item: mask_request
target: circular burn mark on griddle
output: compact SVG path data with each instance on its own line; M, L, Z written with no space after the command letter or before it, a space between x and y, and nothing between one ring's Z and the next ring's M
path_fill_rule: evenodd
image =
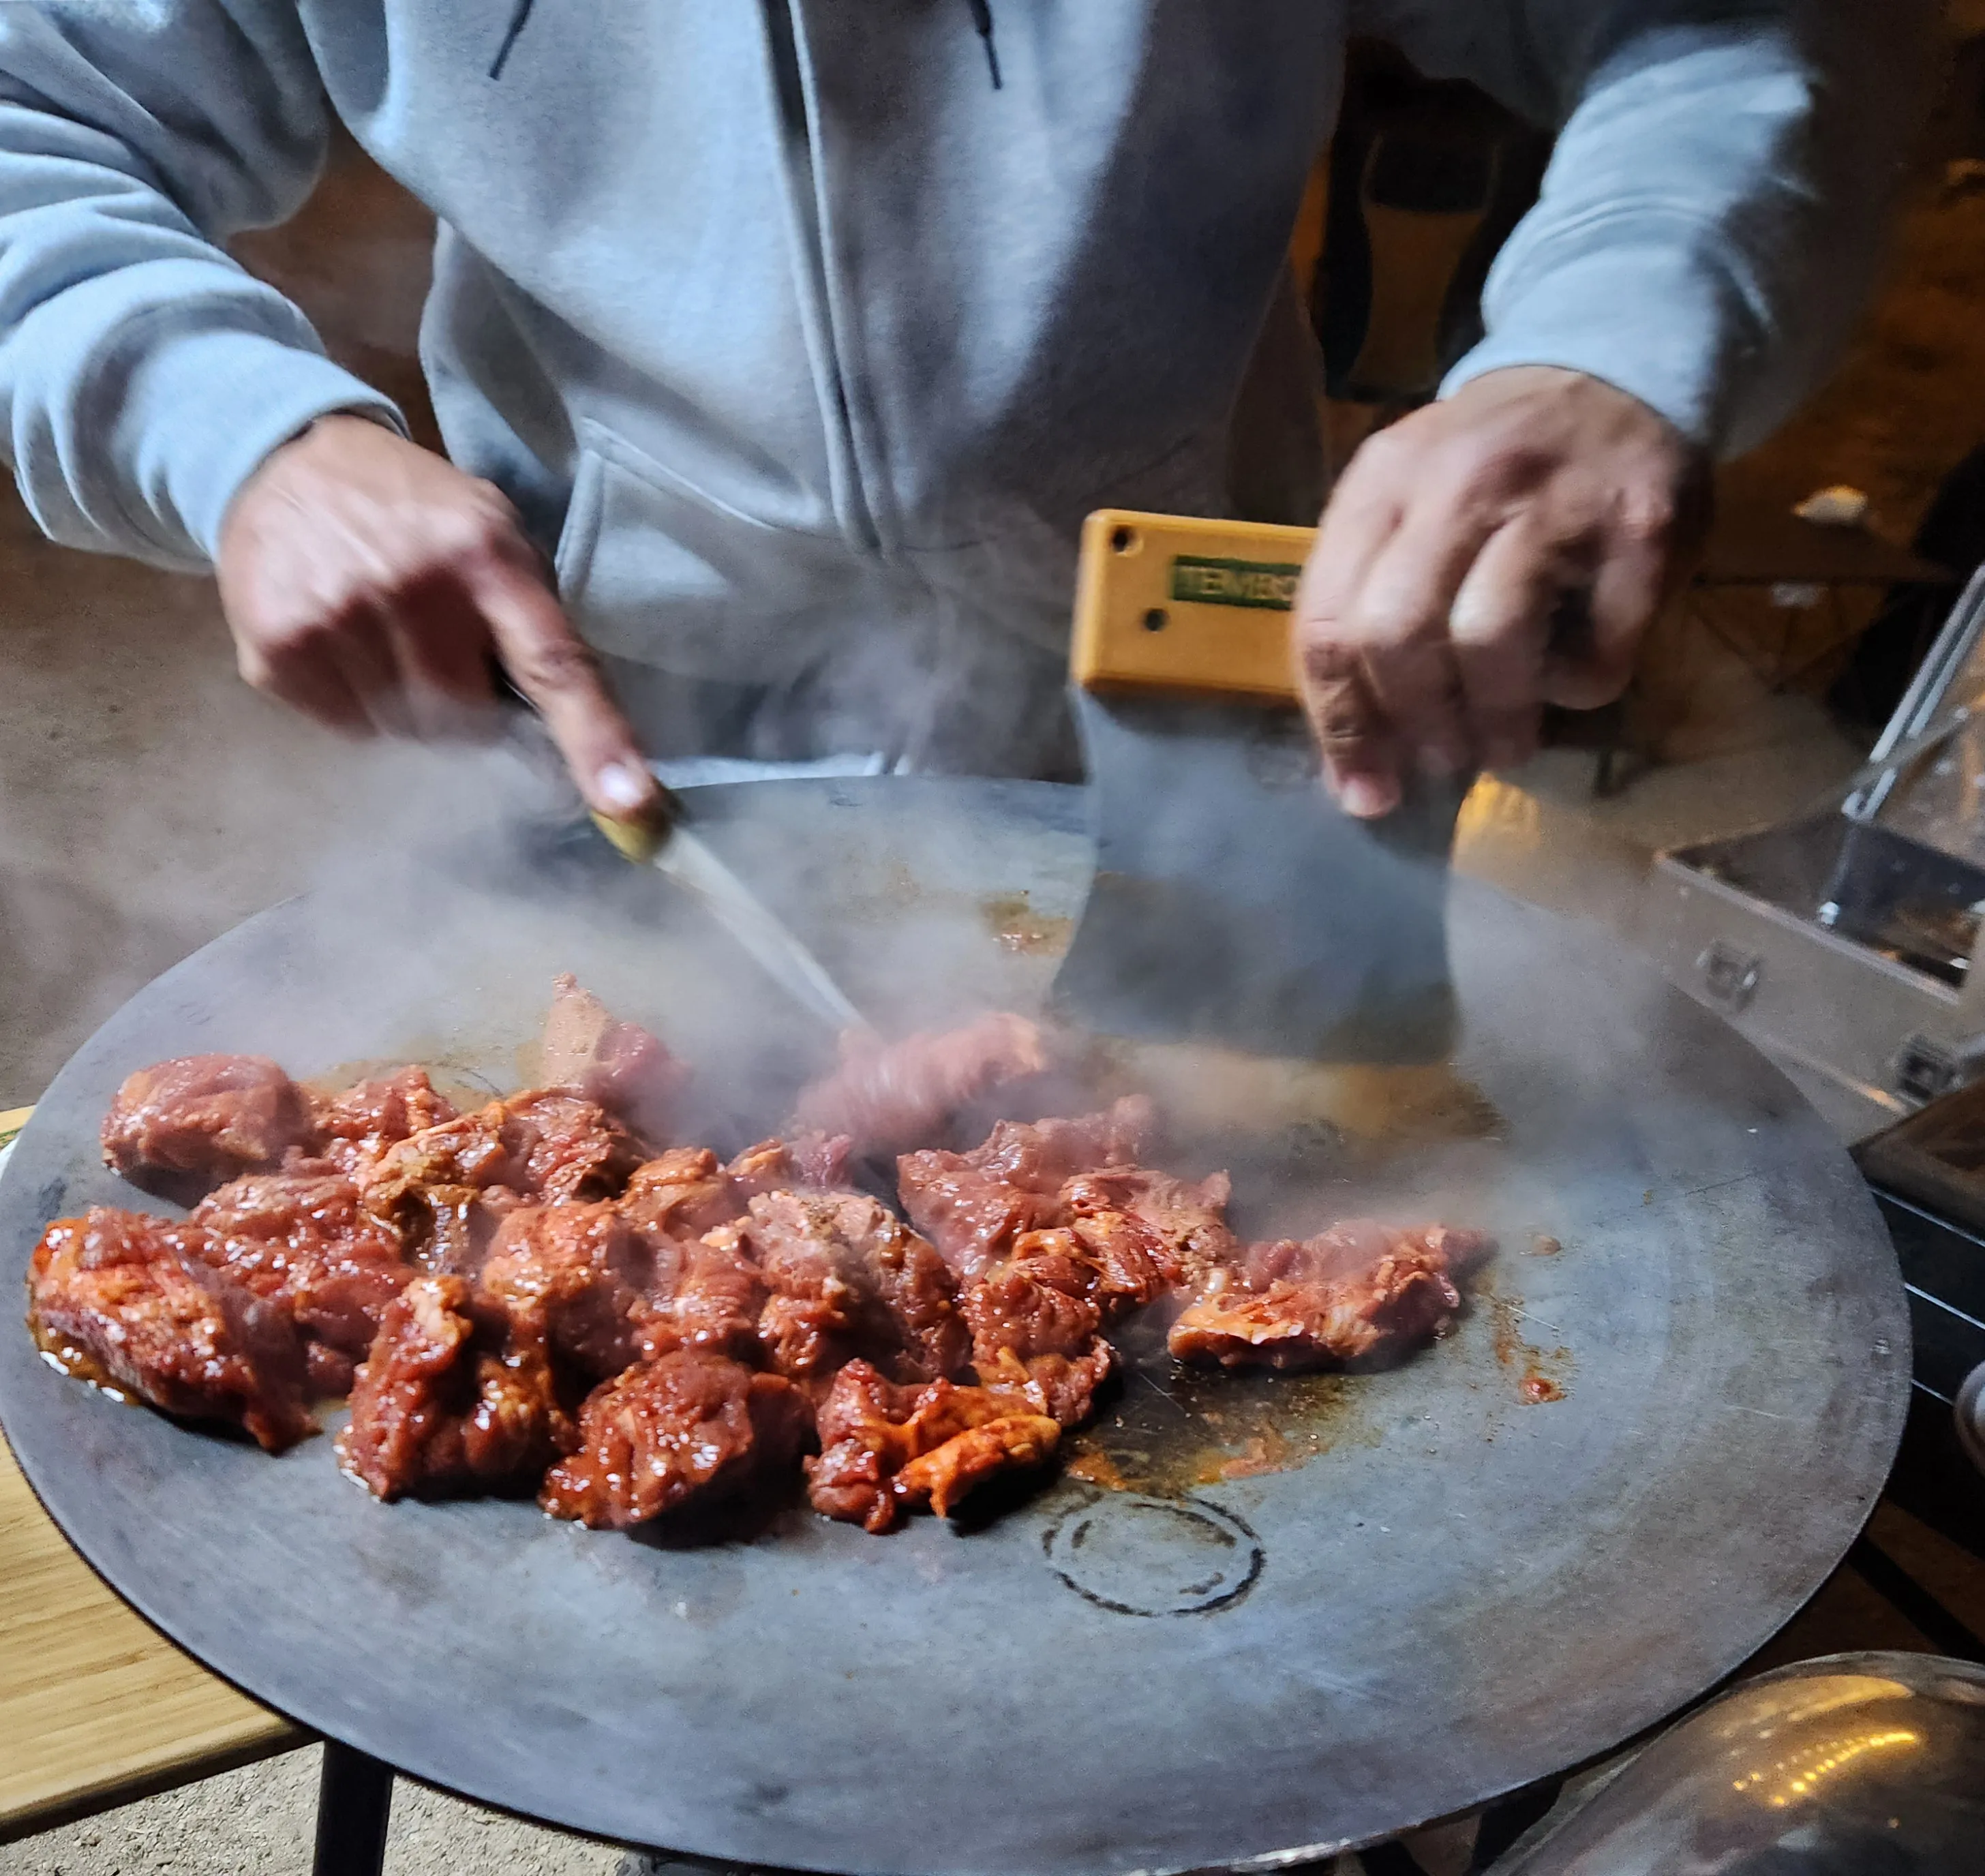
M1202 1500L1168 1501L1127 1494L1113 1494L1071 1509L1044 1533L1043 1548L1050 1567L1064 1585L1094 1605L1116 1612L1144 1617L1207 1612L1230 1605L1246 1594L1261 1574L1265 1555L1260 1541L1241 1519Z

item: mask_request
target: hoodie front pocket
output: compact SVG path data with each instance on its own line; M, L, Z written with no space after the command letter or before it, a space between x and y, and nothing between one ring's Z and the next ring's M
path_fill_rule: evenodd
M583 637L606 653L689 675L741 683L774 683L826 654L836 640L887 608L886 575L857 560L838 539L772 526L712 496L590 419L582 422L580 462L555 561L559 592Z

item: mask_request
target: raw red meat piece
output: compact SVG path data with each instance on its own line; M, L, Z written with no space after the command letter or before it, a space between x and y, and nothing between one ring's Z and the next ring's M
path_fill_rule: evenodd
M810 1427L804 1398L785 1380L708 1353L680 1350L641 1363L594 1390L581 1409L578 1446L545 1478L539 1502L549 1515L597 1528L629 1528L699 1500L728 1498L777 1476L790 1467Z
M165 1061L135 1071L121 1084L101 1128L104 1158L113 1169L138 1184L186 1199L244 1172L277 1166L290 1148L307 1141L311 1135L310 1104L304 1091L274 1061L257 1056L207 1054Z
M978 1485L996 1474L1037 1466L1053 1453L1060 1427L1019 1394L939 1380L915 1387L892 1384L870 1363L857 1359L839 1370L818 1416L821 1454L807 1462L810 1502L823 1514L881 1533L895 1526L905 1511L929 1505L942 1516Z
M619 1202L622 1214L633 1228L649 1237L692 1240L742 1214L744 1200L728 1169L719 1166L715 1154L707 1148L677 1147L639 1165L632 1174Z
M1372 1363L1397 1354L1448 1327L1462 1300L1452 1275L1472 1262L1486 1246L1480 1235L1438 1226L1396 1231L1366 1221L1352 1221L1302 1244L1291 1241L1251 1248L1244 1267L1259 1289L1243 1290L1235 1283L1218 1286L1182 1314L1169 1333L1169 1347L1177 1358L1234 1365L1303 1369L1353 1362Z
M190 1222L208 1235L194 1240L195 1254L285 1312L307 1338L312 1392L341 1394L351 1383L351 1363L368 1351L389 1302L416 1273L404 1259L397 1233L361 1209L354 1182L326 1162L301 1162L282 1172L247 1175L215 1190L194 1209Z
M69 1371L121 1388L172 1414L240 1424L267 1450L278 1452L314 1430L304 1409L305 1372L302 1346L285 1313L213 1266L217 1252L202 1228L109 1208L92 1208L84 1217L57 1219L47 1227L32 1255L29 1319L39 1339Z
M338 1455L344 1470L382 1499L485 1490L515 1490L534 1485L553 1461L573 1444L573 1428L558 1400L542 1324L475 1290L464 1277L442 1275L418 1276L394 1299L353 1387L351 1422L337 1439Z
M569 973L554 979L554 994L542 1039L542 1075L546 1085L567 1089L622 1117L651 1138L665 1138L689 1071L653 1034L637 1025L617 1020Z
M803 1091L796 1105L796 1120L801 1128L851 1136L862 1153L895 1152L931 1141L959 1111L994 1089L1040 1074L1050 1065L1047 1043L1040 1026L1023 1017L1004 1013L988 1015L959 1028L942 1032L919 1032L888 1044L868 1031L849 1031L841 1037L841 1060L832 1074Z
M552 1350L593 1380L606 1378L631 1364L640 1353L640 1335L651 1312L647 1294L652 1276L652 1254L611 1200L519 1208L503 1219L482 1270L481 1286L518 1315L529 1314L542 1324Z
M911 1222L932 1241L960 1278L969 1281L1009 1253L1015 1241L1023 1233L1067 1222L1062 1188L1076 1175L1107 1167L1129 1167L1143 1149L1154 1121L1150 1104L1141 1097L1127 1097L1106 1111L1075 1118L998 1123L982 1145L962 1154L932 1148L904 1155L898 1161L898 1192Z
M457 1118L455 1107L435 1088L425 1068L407 1065L384 1077L361 1081L317 1107L314 1129L314 1153L356 1178L368 1173L389 1148L418 1132Z
M737 1241L756 1262L771 1292L759 1330L772 1367L801 1382L822 1381L845 1360L862 1354L905 1380L928 1380L959 1371L968 1357L969 1335L957 1313L952 1279L934 1249L874 1199L861 1194L808 1194L777 1191L752 1199Z
M643 1353L650 1356L687 1347L755 1363L763 1357L757 1331L770 1293L763 1275L739 1246L737 1226L721 1226L700 1241L684 1246L667 1242L657 1248L650 1291L651 1311L641 1333Z

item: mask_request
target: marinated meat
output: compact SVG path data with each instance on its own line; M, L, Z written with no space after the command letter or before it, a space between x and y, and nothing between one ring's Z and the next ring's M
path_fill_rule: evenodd
M1161 1287L1198 1283L1231 1262L1240 1249L1224 1218L1232 1188L1224 1172L1194 1183L1140 1167L1119 1165L1078 1175L1065 1182L1060 1193L1060 1206L1085 1242L1098 1257L1113 1253L1121 1260L1120 1286L1140 1303L1153 1299L1152 1278ZM1101 1222L1113 1217L1132 1220L1144 1230L1137 1234Z
M542 1323L553 1351L593 1380L606 1378L631 1364L641 1353L640 1333L651 1312L647 1294L652 1273L652 1255L611 1200L519 1208L503 1219L482 1270L481 1286L518 1315L529 1314Z
M388 1148L418 1133L456 1118L456 1109L434 1087L425 1068L408 1065L385 1077L359 1081L317 1107L314 1128L314 1153L356 1178L368 1175Z
M336 1441L342 1468L381 1498L526 1488L575 1441L574 1429L557 1400L542 1324L472 1289L467 1279L445 1275L417 1276L394 1300L352 1389L351 1421Z
M516 1095L418 1132L388 1148L360 1181L364 1203L374 1215L395 1225L409 1252L432 1269L473 1276L502 1216L524 1199L582 1200L614 1197L643 1160L631 1135L596 1104L558 1090L536 1090Z
M773 1479L817 1433L822 1449L805 1468L815 1508L879 1531L924 1506L946 1515L988 1480L1043 1464L1065 1431L1087 1420L1118 1364L1113 1326L1137 1310L1180 1360L1285 1368L1379 1363L1446 1329L1461 1301L1456 1280L1486 1246L1476 1233L1349 1220L1308 1239L1241 1245L1227 1224L1227 1175L1188 1181L1144 1164L1154 1115L1140 1097L1076 1118L1000 1121L969 1152L928 1143L899 1157L898 1190L909 1223L848 1182L850 1155L934 1141L988 1094L1040 1101L1050 1048L1035 1025L1009 1015L891 1044L850 1035L837 1071L803 1094L794 1126L723 1162L707 1147L645 1148L685 1075L661 1044L562 977L545 1037L547 1084L458 1115L417 1066L313 1097L260 1057L207 1056L156 1064L127 1081L103 1129L110 1163L201 1202L183 1224L107 1210L51 1225L34 1256L32 1322L61 1363L178 1414L239 1424L271 1449L301 1437L308 1397L351 1389L351 1422L337 1444L344 1467L379 1496L541 1489L546 1511L596 1526L629 1526Z
M689 1071L651 1032L631 1023L618 1020L568 973L554 979L554 993L542 1040L543 1080L548 1086L568 1089L620 1116L651 1138L665 1136Z
M966 1289L960 1306L971 1332L973 1363L982 1373L992 1364L996 1350L1009 1350L1023 1361L1036 1355L1072 1356L1085 1350L1102 1327L1103 1312L1093 1296L1094 1270L1071 1231L1053 1230L1029 1233L1019 1241L1015 1256Z
M1016 1240L1027 1232L1051 1227L1061 1216L1055 1194L1030 1190L971 1164L969 1155L928 1149L903 1156L898 1162L898 1194L912 1223L931 1241L961 1281L970 1282L1009 1255Z
M1097 1393L1118 1367L1116 1348L1106 1338L1097 1335L1074 1354L1046 1353L1021 1359L1009 1347L994 1348L989 1365L978 1370L980 1383L1019 1393L1038 1411L1054 1419L1063 1428L1073 1428L1091 1417Z
M1060 1425L1018 1393L939 1380L916 1387L893 1384L868 1362L855 1359L839 1370L817 1417L821 1452L807 1461L810 1502L821 1513L878 1533L892 1528L905 1511L927 1505L946 1515L967 1493L995 1474L1040 1464L1059 1441Z
M269 1451L281 1451L314 1429L304 1409L304 1361L301 1343L284 1313L217 1268L217 1252L203 1229L113 1209L92 1208L84 1217L59 1219L48 1225L31 1257L29 1321L39 1339L69 1370L104 1380L176 1416L239 1424Z
M1141 1097L1127 1097L1104 1111L1075 1118L996 1123L986 1142L964 1154L931 1149L903 1155L898 1162L898 1194L912 1225L932 1241L960 1278L969 1281L1006 1256L1020 1235L1068 1222L1062 1189L1076 1175L1108 1167L1129 1167L1143 1149L1154 1121L1150 1103Z
M963 1108L999 1088L1043 1072L1050 1062L1046 1039L1038 1025L1015 1014L995 1013L952 1031L917 1033L887 1044L868 1031L851 1030L842 1036L841 1061L831 1074L801 1091L795 1110L800 1128L851 1137L862 1152L897 1152L929 1141Z
M1483 1234L1435 1225L1404 1232L1369 1219L1342 1221L1307 1240L1278 1240L1249 1246L1239 1259L1238 1270L1248 1288L1261 1292L1275 1282L1315 1283L1358 1276L1374 1266L1379 1259L1399 1246L1422 1246L1445 1256L1453 1272L1464 1273L1487 1250L1488 1241Z
M1149 1306L1165 1296L1184 1278L1184 1269L1164 1236L1133 1214L1110 1211L1074 1217L1066 1232L1076 1252L1092 1269L1091 1290L1108 1321L1129 1308Z
M714 1153L706 1148L681 1147L671 1149L636 1168L619 1202L622 1215L635 1229L650 1237L692 1240L741 1215L744 1203L730 1168L720 1167Z
M578 1448L546 1475L539 1500L546 1513L596 1528L632 1528L699 1499L726 1498L778 1476L790 1467L808 1433L811 1418L804 1399L790 1382L712 1353L683 1350L641 1363L594 1390L581 1409Z
M1362 1221L1334 1228L1315 1240L1255 1247L1248 1253L1246 1270L1262 1287L1246 1292L1231 1285L1210 1293L1181 1316L1167 1338L1171 1353L1181 1360L1297 1370L1389 1357L1448 1328L1461 1301L1451 1273L1472 1261L1484 1246L1479 1236L1437 1227L1396 1232Z
M798 1130L786 1138L773 1138L747 1149L727 1165L724 1172L743 1198L773 1190L798 1188L827 1192L846 1186L848 1164L855 1145L850 1136Z
M247 1171L275 1167L290 1148L307 1141L311 1128L306 1094L276 1063L260 1057L208 1053L163 1061L134 1072L121 1085L101 1129L106 1163L135 1183L186 1198Z
M959 1306L972 1332L973 1365L981 1383L1016 1391L1063 1426L1073 1426L1089 1417L1097 1390L1117 1367L1114 1350L1100 1333L1112 1306L1124 1299L1105 1288L1106 1279L1073 1230L1060 1229L1028 1234L1019 1241L1015 1257L995 1267L966 1289Z
M613 1197L622 1191L632 1174L649 1157L627 1130L597 1103L554 1088L520 1093L501 1103L509 1123L519 1128L524 1178L521 1190L550 1202Z
M1153 1104L1144 1096L1126 1096L1106 1110L1073 1118L1050 1118L1025 1124L1008 1121L997 1123L982 1145L968 1156L976 1165L1032 1191L1053 1192L1076 1174L1107 1167L1134 1165L1144 1152L1156 1125Z
M958 1314L951 1275L933 1249L875 1200L861 1194L804 1194L776 1191L753 1198L740 1236L772 1293L760 1323L760 1336L774 1369L803 1382L815 1381L855 1355L864 1355L904 1380L929 1380L959 1371L968 1357L969 1336Z
M758 1326L770 1293L762 1274L739 1246L740 1229L734 1225L718 1228L700 1242L684 1246L667 1243L657 1248L651 1279L651 1310L641 1332L643 1353L650 1356L683 1346L753 1362L761 1358Z
M313 1344L311 1354L313 1392L342 1392L351 1380L349 1361L363 1357L371 1345L387 1306L415 1273L403 1259L398 1235L361 1207L357 1185L326 1162L304 1162L281 1173L247 1175L214 1191L193 1210L190 1222L209 1235L195 1241L194 1253L286 1313ZM344 1362L330 1360L314 1344L349 1358Z
M1059 1441L1060 1424L1046 1414L1011 1411L971 1427L909 1462L895 1476L894 1483L905 1503L915 1506L927 1502L934 1513L945 1517L972 1491L997 1474L1038 1468L1051 1456Z

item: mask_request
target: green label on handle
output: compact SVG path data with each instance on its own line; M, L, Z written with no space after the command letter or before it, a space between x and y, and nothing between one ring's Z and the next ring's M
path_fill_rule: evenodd
M1174 600L1242 607L1291 610L1302 566L1295 564L1257 563L1238 560L1179 556L1171 562L1171 596Z

